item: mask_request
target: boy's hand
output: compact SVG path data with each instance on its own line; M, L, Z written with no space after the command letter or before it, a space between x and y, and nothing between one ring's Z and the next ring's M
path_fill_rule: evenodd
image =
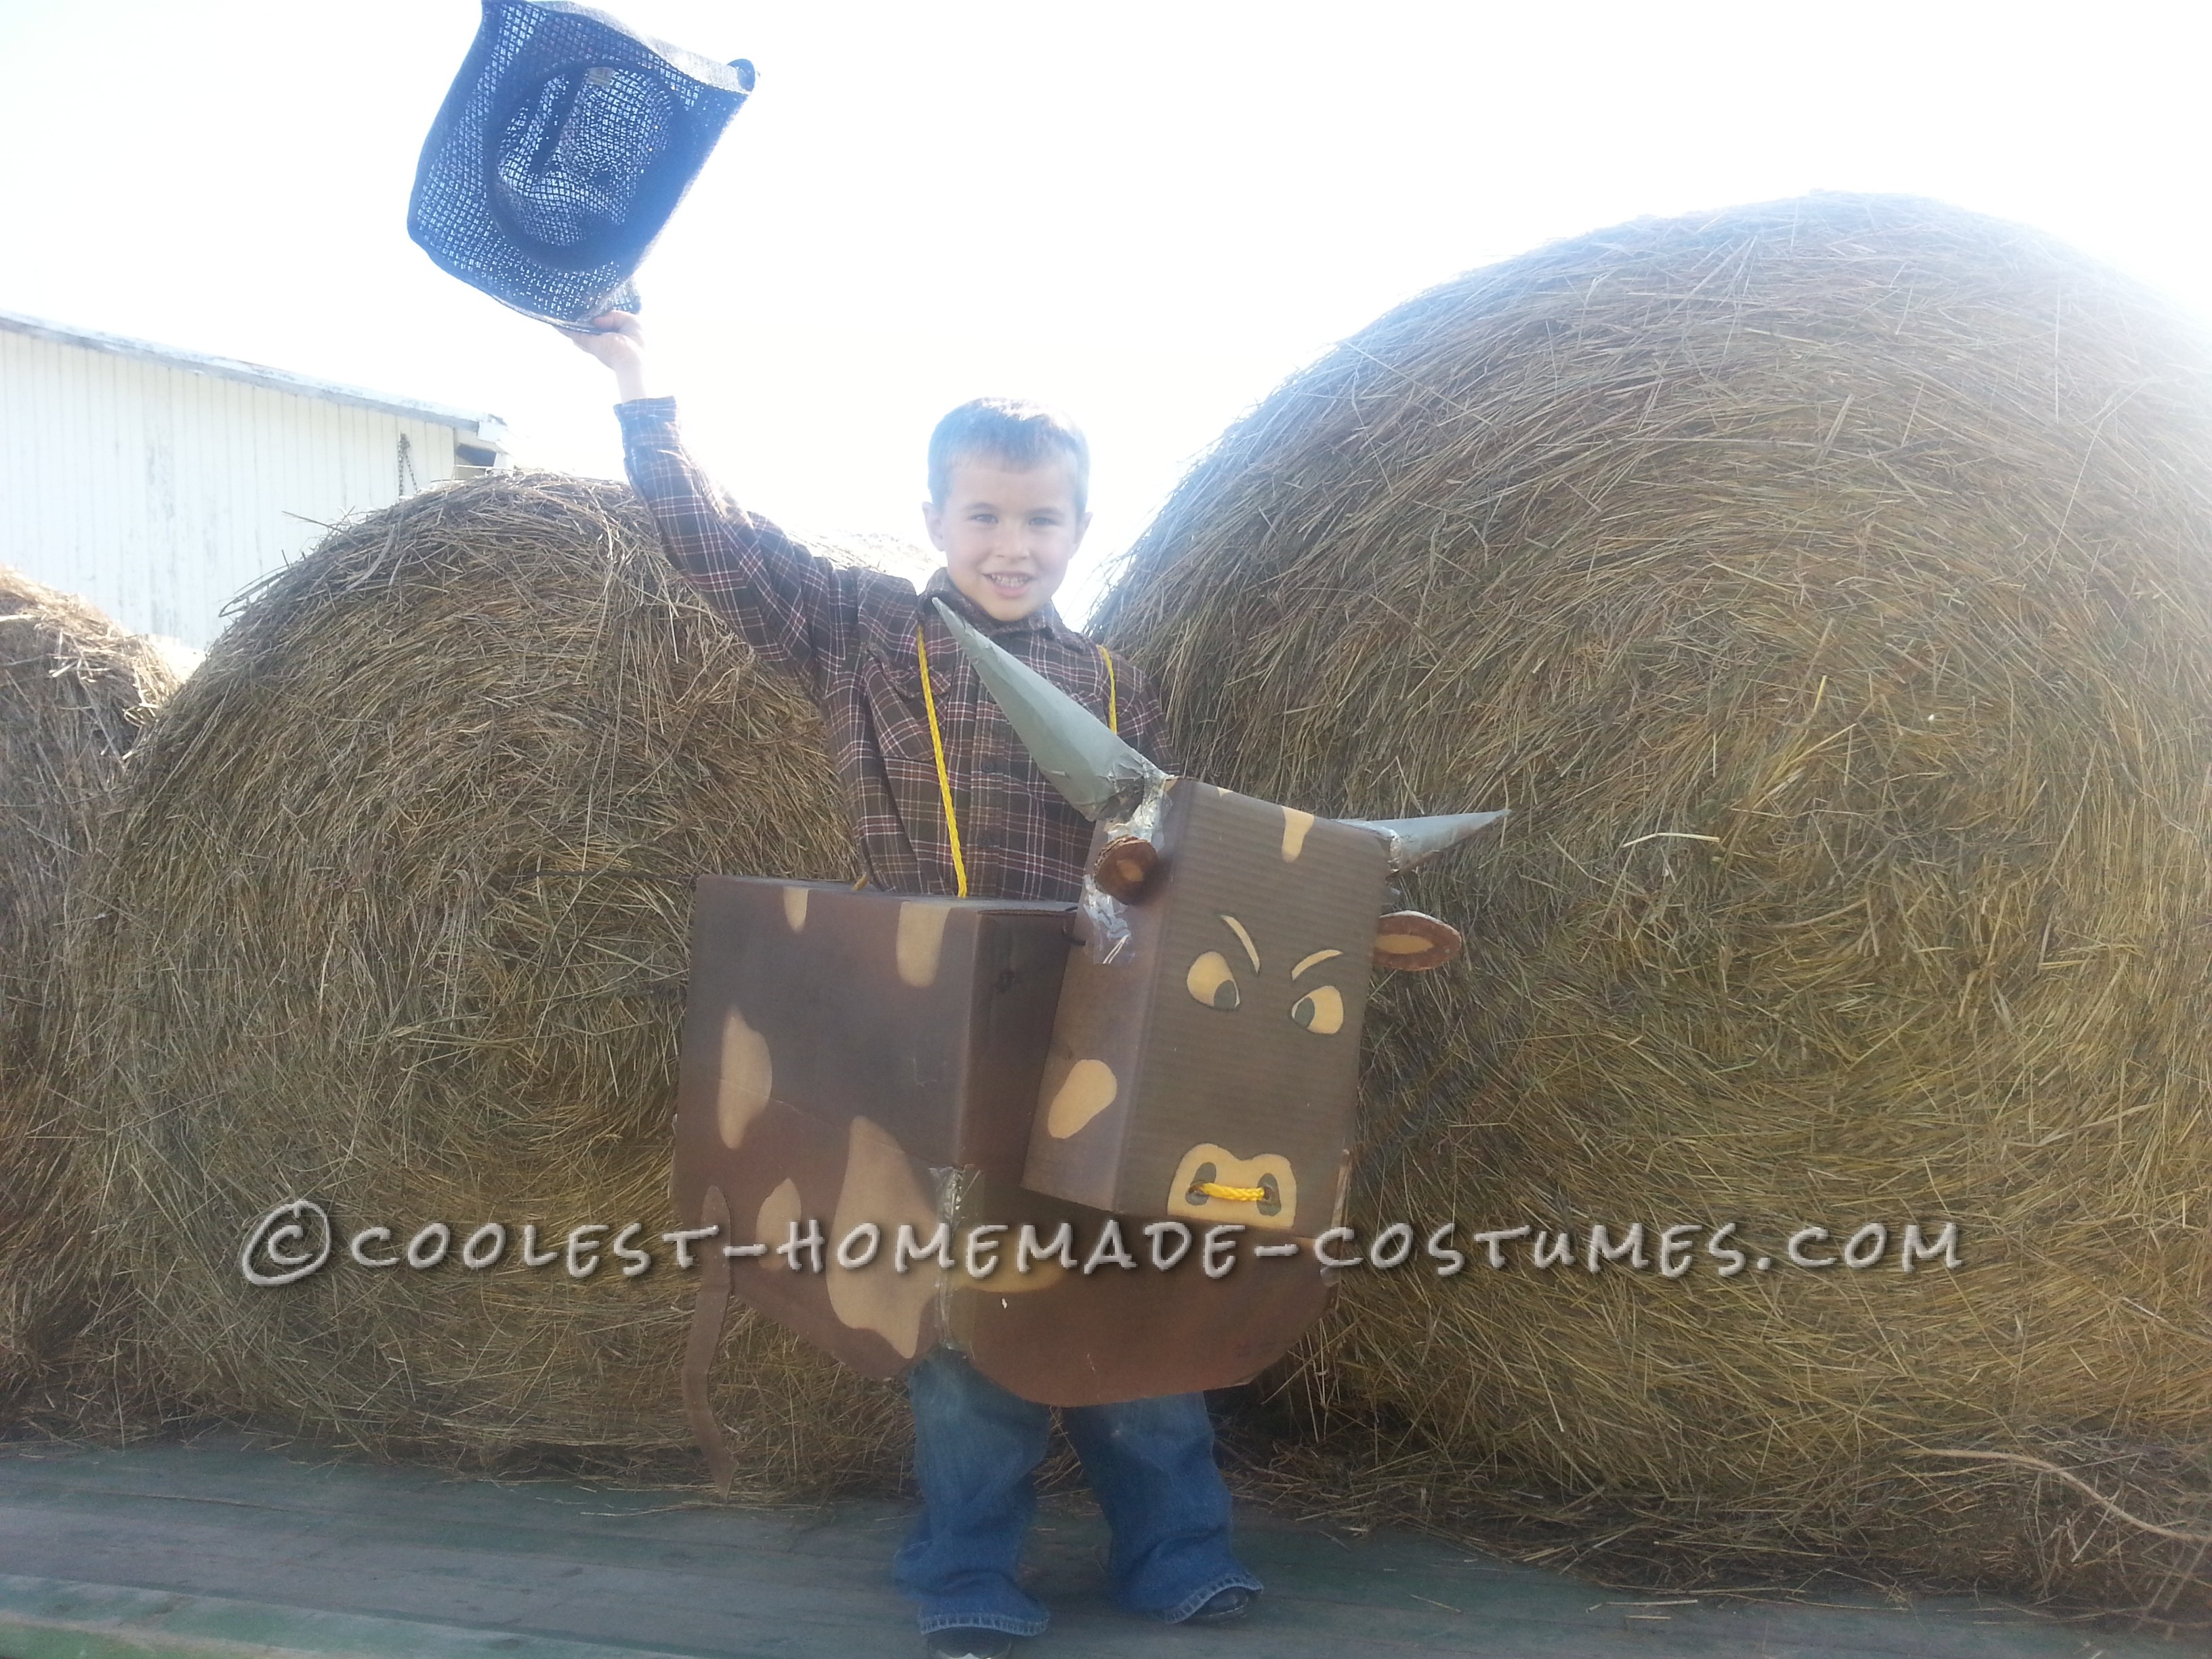
M647 386L645 338L639 318L632 313L610 312L592 319L592 331L554 326L578 348L611 368L616 375L619 400L628 402L653 395Z

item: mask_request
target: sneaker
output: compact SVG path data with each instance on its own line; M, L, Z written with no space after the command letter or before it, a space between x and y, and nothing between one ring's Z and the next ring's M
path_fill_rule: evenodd
M1014 1638L1006 1632L983 1628L947 1627L929 1633L927 1638L927 1659L1005 1659L1011 1654Z
M1243 1586L1231 1586L1218 1592L1182 1622L1191 1625L1212 1625L1227 1623L1245 1617L1258 1593Z

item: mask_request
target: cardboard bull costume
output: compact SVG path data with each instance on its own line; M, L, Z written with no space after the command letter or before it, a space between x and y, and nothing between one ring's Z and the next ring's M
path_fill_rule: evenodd
M703 1279L685 1385L696 1429L716 1454L705 1380L730 1292L868 1375L894 1376L944 1340L1017 1395L1049 1404L1082 1405L1219 1387L1247 1379L1281 1354L1322 1310L1327 1289L1310 1242L1336 1222L1346 1182L1361 1030L1371 967L1433 968L1457 952L1459 935L1433 917L1383 911L1390 874L1462 842L1498 812L1375 823L1326 819L1160 771L1090 713L939 606L1042 773L1098 827L1079 902L1069 905L858 892L831 885L708 876L700 878L677 1112L673 1194L684 1227L717 1230L697 1246Z

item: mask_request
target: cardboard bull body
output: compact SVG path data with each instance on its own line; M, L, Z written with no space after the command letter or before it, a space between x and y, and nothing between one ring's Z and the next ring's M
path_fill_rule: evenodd
M1198 1251L1164 1272L1153 1266L1143 1216L1115 1217L1021 1188L1026 1144L1070 949L1071 906L855 892L836 885L709 876L700 878L678 1101L672 1195L684 1227L719 1230L696 1246L703 1291L686 1392L702 1442L714 1445L704 1378L730 1293L868 1376L892 1377L948 1338L1001 1386L1047 1404L1082 1405L1224 1386L1249 1377L1284 1352L1323 1307L1326 1290L1311 1257L1242 1259L1218 1279L1206 1276ZM1135 1265L1084 1267L1110 1220ZM988 1244L969 1271L968 1241L995 1224ZM1045 1254L1019 1263L1024 1231ZM901 1269L901 1229L916 1249ZM819 1245L780 1249L818 1231Z
M1382 911L1390 875L1460 842L1501 813L1376 822L1325 819L1160 771L1090 714L939 605L939 611L1045 775L1098 826L1079 903L1058 905L854 892L831 885L702 877L678 1094L673 1195L685 1226L717 1231L701 1248L702 1293L686 1372L686 1401L711 1460L719 1446L704 1386L727 1295L733 1293L866 1374L890 1377L945 1340L1012 1392L1047 1404L1085 1405L1219 1387L1248 1379L1285 1351L1324 1307L1327 1285L1311 1242L1336 1222L1348 1176L1360 1033L1373 967L1433 968L1456 952L1459 935L1435 918ZM1217 1274L1199 1250L1158 1267L1146 1224L1248 1244ZM994 1237L995 1267L967 1253L979 1229Z

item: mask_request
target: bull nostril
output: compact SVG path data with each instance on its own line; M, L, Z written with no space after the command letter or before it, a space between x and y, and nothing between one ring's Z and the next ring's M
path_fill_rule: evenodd
M1209 1162L1200 1165L1194 1172L1189 1188L1186 1194L1187 1200L1194 1204L1201 1204L1208 1201L1209 1195L1204 1189L1207 1185L1215 1182L1218 1175L1217 1165Z
M1265 1194L1255 1206L1259 1213L1270 1216L1279 1213L1282 1207L1279 1183L1276 1176L1271 1173L1263 1175L1258 1183Z

